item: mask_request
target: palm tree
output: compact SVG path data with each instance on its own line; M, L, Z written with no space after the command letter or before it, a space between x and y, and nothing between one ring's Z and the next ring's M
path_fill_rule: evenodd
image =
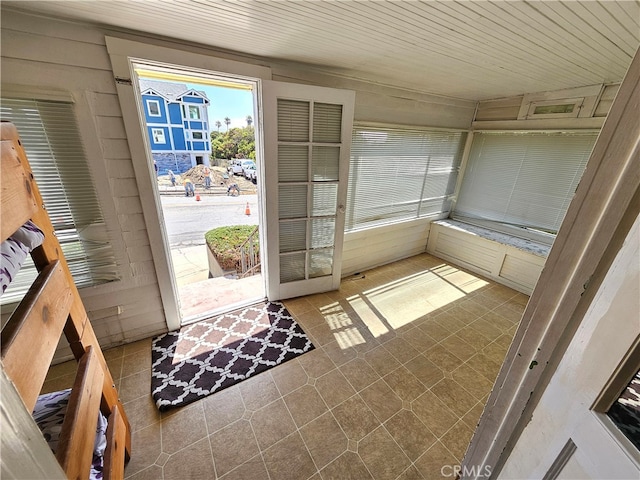
M229 117L225 117L224 120L224 122L227 128L227 132L231 121Z
M219 120L215 122L216 128L217 126L217 132L218 130L218 133L220 128L222 124Z
M253 120L251 115L248 115L246 118L247 126L249 126L249 128L252 124Z

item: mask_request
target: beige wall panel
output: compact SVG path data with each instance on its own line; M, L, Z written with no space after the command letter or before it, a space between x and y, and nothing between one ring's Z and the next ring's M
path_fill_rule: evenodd
M97 28L9 12L2 14L2 84L18 85L44 92L54 91L69 92L78 103L78 108L83 108L82 98L88 98L92 114L83 113L81 117L84 121L92 118L95 128L80 129L91 162L103 162L98 170L106 173L109 188L102 193L100 200L105 210L115 213L107 218L108 228L125 243L116 250L117 262L121 270L121 280L80 291L101 344L105 347L143 337L145 327L150 335L166 329L146 231L122 118L109 58L104 43L104 33ZM64 341L58 349L58 357L69 355ZM135 330L133 336L128 332Z
M150 244L148 236L146 230L138 230L134 231L123 232L123 237L127 245L133 246L137 246L148 245Z
M316 71L282 67L274 65L272 69L273 73L273 79L278 81L320 85L335 88L351 89L356 91L355 122L369 122L393 124L468 129L471 123L475 109L475 102L419 93L414 91L401 89L354 80L330 75Z
M105 159L106 168L109 178L135 178L135 175L131 161L126 159Z
M43 37L49 37L72 40L85 43L92 44L104 45L104 34L98 28L76 24L70 26L68 22L60 21L52 21L48 18L40 16L30 15L26 15L8 10L2 10L2 29L9 28L13 30L30 33L36 32Z
M141 275L146 275L151 274L156 272L154 266L153 261L147 261L137 262L137 261L130 264L131 271L134 276Z
M130 196L128 197L120 197L114 199L116 207L121 214L142 214L142 208L141 203L138 196Z
M620 85L616 84L617 85L609 85L604 88L603 92L594 112L594 117L605 117L608 113L610 109L614 99L619 89Z
M27 60L9 58L2 56L2 83L43 88L52 88L65 91L82 91L86 89L95 92L116 94L115 85L112 75L107 71L82 68L56 64L48 64ZM43 38L43 43L48 40ZM3 52L5 46L3 43Z
M124 124L120 116L103 116L101 111L95 110L101 114L96 117L98 128L103 139L126 139L127 138L124 127Z
M42 42L43 35L36 33L22 33L3 26L1 34L2 44L2 53L4 57L71 66L110 71L111 67L110 61L104 46L70 40L48 37L46 42Z
M392 225L378 228L374 231L365 231L346 233L343 252L342 276L345 276L425 252L429 233L429 220L422 219L402 224Z
M506 254L499 275L504 278L520 285L527 290L532 291L535 286L544 264L544 259L530 255L526 255L526 257L521 257L511 254Z
M112 192L115 197L137 197L139 193L138 192L138 188L134 179L112 179L111 184Z
M130 162L131 156L128 144L126 139L116 138L117 139L109 138L103 138L101 144L102 142L103 153L105 159L129 159Z
M117 95L104 93L92 93L94 107L96 112L98 112L101 117L122 117L120 106Z
M509 98L484 101L479 102L475 120L516 120L521 106L523 96L517 96Z
M124 312L127 305L134 305L138 303L140 298L147 298L151 299L160 296L157 288L153 285L140 286L135 289L123 290L119 291L117 299L111 298L105 295L88 292L83 295L83 300L87 310L100 310L115 306L120 306ZM148 306L145 308L149 309L152 307Z
M500 248L492 242L474 237L470 235L455 233L445 230L439 230L433 242L433 250L429 250L433 255L455 260L468 265L472 265L486 274L488 274L493 270Z
M119 220L121 228L123 232L131 232L144 231L146 234L146 229L144 221L144 218L142 214L132 214L128 215L119 215Z
M437 224L432 224L427 249L428 253L483 275L526 294L530 295L544 264L546 259L527 252L522 251L512 246L503 244L468 233Z
M151 250L149 246L137 246L133 247L127 247L127 255L131 258L137 261L152 261L153 259Z

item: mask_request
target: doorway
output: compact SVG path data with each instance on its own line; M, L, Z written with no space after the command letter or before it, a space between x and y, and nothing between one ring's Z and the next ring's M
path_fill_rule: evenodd
M144 114L136 70L146 69L214 81L250 85L253 92L256 131L257 163L257 205L259 212L259 239L261 243L261 267L267 298L272 301L335 289L340 280L348 168L355 98L355 92L332 88L271 81L271 68L202 54L151 45L112 37L105 37L114 75L142 210L141 214L150 242L151 257L149 263L155 274L168 329L176 330L182 322L166 230L158 202L157 182L150 153L150 135L140 125ZM185 106L184 117L198 114Z
M147 159L153 163L155 178L154 195L166 249L170 254L170 276L177 300L180 322L184 325L265 299L265 289L260 256L260 206L256 168L259 163L255 146L256 133L253 118L257 117L256 83L247 80L193 72L182 67L139 62L134 64L142 130L147 132ZM243 162L241 170L232 168L239 161Z

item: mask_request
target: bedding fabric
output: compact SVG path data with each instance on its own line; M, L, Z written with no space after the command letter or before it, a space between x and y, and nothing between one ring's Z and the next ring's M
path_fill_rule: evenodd
M61 429L71 393L71 389L45 394L38 397L33 413L33 417L41 431L51 450L55 453L58 443ZM107 418L99 411L97 422L92 464L89 478L92 480L101 480L103 477L103 458L106 447L106 440Z
M21 227L16 232L0 245L1 258L0 273L0 284L2 287L3 294L18 272L27 256L33 249L41 245L44 239L44 234L33 222L28 221Z

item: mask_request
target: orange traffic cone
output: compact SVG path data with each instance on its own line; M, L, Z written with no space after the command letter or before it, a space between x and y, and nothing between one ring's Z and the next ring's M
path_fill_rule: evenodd
M245 213L245 215L249 216L251 215L249 203L248 201L246 204Z
M196 201L200 201L201 200L200 195L198 192L195 197L195 198Z

